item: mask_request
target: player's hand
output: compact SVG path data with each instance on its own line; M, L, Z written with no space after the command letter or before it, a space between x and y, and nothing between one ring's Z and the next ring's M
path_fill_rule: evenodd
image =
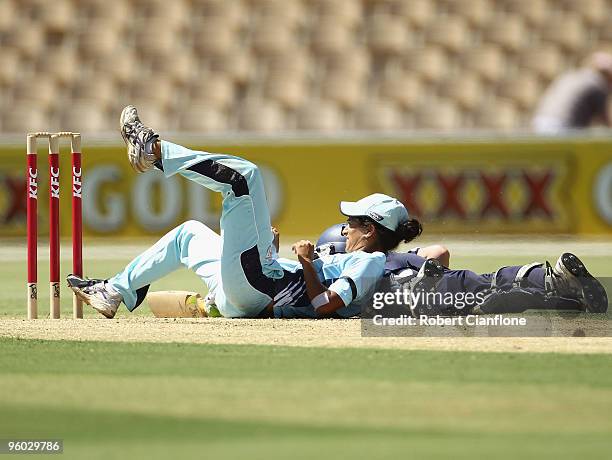
M314 256L314 245L308 240L301 240L292 245L292 249L295 254L299 257L310 260L313 260Z
M271 230L273 234L273 243L276 249L277 253L279 252L280 236L280 234L277 228L273 226L272 225Z

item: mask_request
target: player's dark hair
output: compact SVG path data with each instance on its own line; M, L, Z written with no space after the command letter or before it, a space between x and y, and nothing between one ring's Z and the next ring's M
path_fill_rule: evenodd
M384 252L387 252L396 248L401 242L407 243L418 237L423 232L422 224L417 219L412 218L407 221L400 223L395 231L383 226L377 222L365 216L357 218L362 225L372 224L376 229L377 235Z

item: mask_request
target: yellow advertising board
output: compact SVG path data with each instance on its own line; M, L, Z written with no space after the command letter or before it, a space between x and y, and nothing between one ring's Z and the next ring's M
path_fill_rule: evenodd
M355 200L373 192L383 192L401 199L412 214L422 220L428 231L451 234L493 233L584 234L612 235L612 141L564 140L534 140L467 141L463 140L375 142L364 143L333 141L323 143L277 142L234 145L189 145L194 148L243 156L259 165L263 173L273 223L286 235L314 235L327 226L343 220L338 210L339 200ZM218 228L220 197L180 177L165 178L160 171L138 175L128 166L123 146L89 145L84 138L83 149L84 188L83 193L84 229L86 236L118 237L161 234L189 218L199 219L214 229ZM0 148L0 236L25 235L25 154L21 148ZM61 152L62 233L68 236L70 227L70 161L68 152ZM39 153L39 229L44 234L47 224L48 170L46 154L41 146Z

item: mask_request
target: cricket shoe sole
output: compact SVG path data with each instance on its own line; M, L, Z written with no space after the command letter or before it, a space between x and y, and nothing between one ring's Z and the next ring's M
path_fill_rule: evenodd
M590 274L585 265L577 256L571 253L564 253L558 259L553 271L556 275L562 277L567 281L571 288L582 293L582 300L585 305L586 311L592 313L605 313L608 308L608 299L607 294L602 284L594 277Z
M436 259L427 259L424 263L415 277L410 280L408 284L411 295L411 304L410 306L413 316L428 315L433 314L441 308L437 305L430 305L426 294L435 292L444 274L444 266Z
M120 130L122 137L128 148L127 151L128 160L135 171L141 173L153 168L156 159L152 152L153 145L159 137L152 129L144 125L140 120L136 107L129 105L122 110L120 117Z

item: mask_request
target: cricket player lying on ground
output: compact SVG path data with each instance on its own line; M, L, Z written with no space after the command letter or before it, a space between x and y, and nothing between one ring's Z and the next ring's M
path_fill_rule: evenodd
M274 245L269 213L261 175L256 165L238 157L190 150L181 146L161 140L155 132L142 124L134 107L128 105L122 112L120 120L121 134L128 147L128 160L138 173L157 167L168 177L179 174L205 187L222 194L221 236L198 221L188 221L172 230L151 247L132 261L119 273L109 279L85 279L72 275L67 278L68 284L78 297L108 318L113 318L122 301L131 312L142 302L151 283L182 266L192 269L208 286L207 313L228 317L255 317L286 316L285 311L297 308L308 311L312 317L350 317L360 314L363 305L371 305L371 297L384 272L385 252L395 248L402 241L408 242L420 233L421 227L418 221L410 219L404 206L396 199L380 194L371 195L356 202L341 202L340 209L350 219L346 231L346 254L339 254L314 260L314 244L303 239L292 246L299 262L278 258ZM357 217L366 215L375 219L364 225Z
M571 253L562 254L553 268L547 260L544 264L538 262L520 266L510 266L499 268L495 273L477 274L468 270L451 270L434 257L440 253L447 261L451 256L443 246L433 246L401 253L388 251L385 266L385 278L378 289L385 291L407 290L414 293L432 292L443 294L438 296L428 296L435 301L423 303L425 296L418 297L421 301L409 306L415 315L426 314L455 315L477 313L518 313L529 309L574 310L595 313L607 312L608 302L605 290L599 281L592 276L579 258ZM346 224L337 224L324 231L317 242L316 253L324 255L344 253L346 242L344 228ZM455 299L462 298L460 306L455 302L441 302L442 299ZM466 301L466 293L471 293L472 301Z

